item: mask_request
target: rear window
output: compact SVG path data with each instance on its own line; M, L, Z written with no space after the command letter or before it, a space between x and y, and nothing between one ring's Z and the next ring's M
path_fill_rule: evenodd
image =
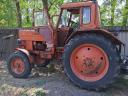
M83 10L83 24L87 24L91 22L91 11L90 7L85 7Z
M45 12L39 11L41 12L35 12L34 14L34 18L35 26L46 26L48 23L47 14L46 16Z

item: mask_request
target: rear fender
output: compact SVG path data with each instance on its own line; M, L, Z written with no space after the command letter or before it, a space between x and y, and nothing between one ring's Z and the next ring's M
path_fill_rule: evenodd
M120 45L124 45L124 43L122 42L115 36L110 32L106 30L102 29L93 29L95 30L91 30L81 31L73 32L67 39L65 43L68 43L70 39L77 35L79 35L85 33L91 34L92 33L100 34L106 37L107 38L109 38L114 44L122 46Z
M19 51L27 55L27 56L31 55L28 53L30 52L25 49L20 48L16 48L15 51Z

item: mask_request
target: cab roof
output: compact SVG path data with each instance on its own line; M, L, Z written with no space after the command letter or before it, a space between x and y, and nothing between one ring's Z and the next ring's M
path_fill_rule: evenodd
M93 2L94 1L83 1L81 2L76 2L70 3L66 3L61 6L62 9L71 9L78 8L91 5Z

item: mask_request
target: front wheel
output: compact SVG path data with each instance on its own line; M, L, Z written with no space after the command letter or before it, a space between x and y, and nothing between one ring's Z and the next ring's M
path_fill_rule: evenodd
M29 64L29 60L27 56L23 53L19 51L12 53L8 59L7 66L9 72L13 77L18 78L26 78L30 75L31 71L32 68L30 62Z
M82 36L77 36L70 40L68 44L66 45L64 53L64 65L65 71L70 80L79 87L94 90L98 90L104 88L105 88L114 81L118 75L120 67L119 63L120 61L119 56L117 52L116 47L110 40L101 35L91 34L85 34Z

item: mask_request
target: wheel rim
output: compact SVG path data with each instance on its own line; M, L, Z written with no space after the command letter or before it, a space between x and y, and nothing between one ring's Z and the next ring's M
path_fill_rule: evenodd
M18 74L22 74L24 72L25 68L25 66L24 62L21 58L17 57L15 57L11 62L11 68L14 73Z
M104 52L105 51L96 45L92 44L84 44L82 45L81 45L73 50L73 52L72 52L70 60L71 68L74 74L79 78L85 81L92 82L97 81L103 78L107 72L109 67L109 60L107 54Z

